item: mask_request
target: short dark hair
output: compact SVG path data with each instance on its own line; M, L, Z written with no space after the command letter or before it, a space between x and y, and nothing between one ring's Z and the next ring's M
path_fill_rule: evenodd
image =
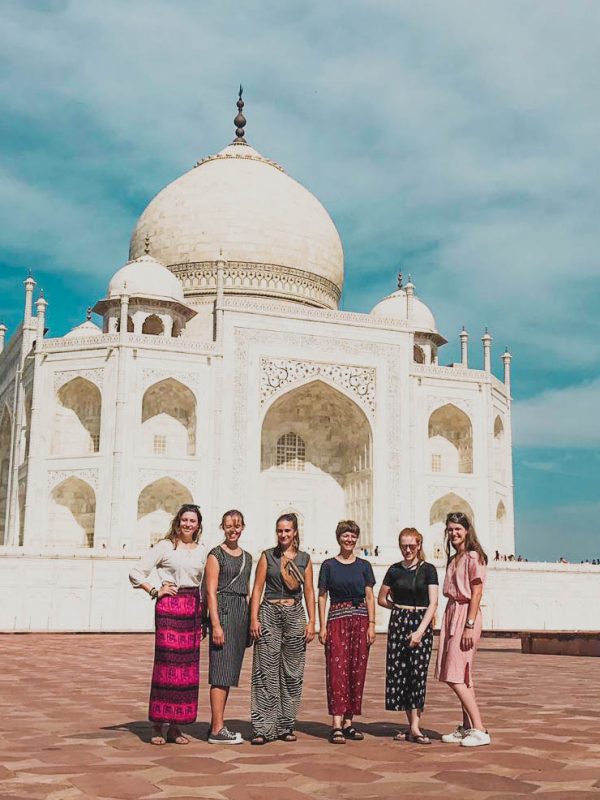
M338 543L342 534L348 532L354 533L357 537L360 537L360 527L355 521L351 520L343 520L338 522L335 533Z

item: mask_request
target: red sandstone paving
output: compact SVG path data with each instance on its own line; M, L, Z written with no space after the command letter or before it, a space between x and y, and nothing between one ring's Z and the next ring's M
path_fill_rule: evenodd
M210 746L205 743L208 709L204 652L199 722L187 728L192 740L188 746L149 746L150 729L145 719L153 646L152 635L1 635L0 639L0 713L6 724L0 734L0 800L170 800L260 800L280 794L290 800L387 800L395 796L476 800L524 797L555 800L600 797L600 664L597 659L521 654L514 640L485 640L477 661L477 691L494 743L489 747L470 750L441 744L438 737L458 722L457 704L447 688L431 679L424 725L434 742L429 748L390 740L402 722L400 715L383 711L384 636L373 648L364 702L365 713L359 723L366 740L335 747L327 743L329 727L325 712L323 649L316 643L309 647L305 688L296 744L273 743L262 748ZM248 736L249 675L251 651L238 690L231 693L229 725Z

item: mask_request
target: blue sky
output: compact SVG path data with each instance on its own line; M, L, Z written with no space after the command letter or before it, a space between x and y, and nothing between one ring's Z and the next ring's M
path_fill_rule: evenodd
M346 267L343 308L366 312L394 287L396 270L411 274L419 295L434 311L440 329L449 340L443 361L457 358L457 335L463 323L470 332L474 366L481 364L479 340L486 324L494 338L494 369L501 375L500 353L507 344L513 353L513 413L518 551L536 559L600 557L600 480L600 266L600 95L596 89L600 64L600 4L595 1L495 2L376 0L372 2L206 2L17 0L3 4L0 32L0 88L4 108L0 123L0 319L14 329L22 308L22 283L30 267L49 301L50 335L60 335L85 318L85 309L101 296L112 273L126 261L129 237L138 216L154 193L203 157L220 149L232 139L237 85L244 83L249 142L315 193L330 211L344 242Z

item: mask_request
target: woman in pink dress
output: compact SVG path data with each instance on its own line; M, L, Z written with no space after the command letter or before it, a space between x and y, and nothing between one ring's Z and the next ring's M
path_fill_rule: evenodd
M482 721L475 695L472 670L474 656L481 636L482 622L480 607L488 559L479 542L475 531L468 517L459 511L448 514L446 521L445 542L447 562L443 593L448 600L441 626L436 671L439 680L447 683L457 696L462 706L463 722L452 732L442 736L442 741L472 747L490 744L491 738ZM453 556L450 552L450 544L455 552Z

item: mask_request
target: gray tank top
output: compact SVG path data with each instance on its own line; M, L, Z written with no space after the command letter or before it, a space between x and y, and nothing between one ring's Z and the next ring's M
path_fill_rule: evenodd
M289 599L300 599L302 595L302 586L295 592L291 592L283 582L281 576L281 558L275 555L275 547L264 551L267 563L267 572L265 588L264 599L269 600L280 599L284 598ZM303 576L310 561L310 557L306 552L298 551L293 561Z

